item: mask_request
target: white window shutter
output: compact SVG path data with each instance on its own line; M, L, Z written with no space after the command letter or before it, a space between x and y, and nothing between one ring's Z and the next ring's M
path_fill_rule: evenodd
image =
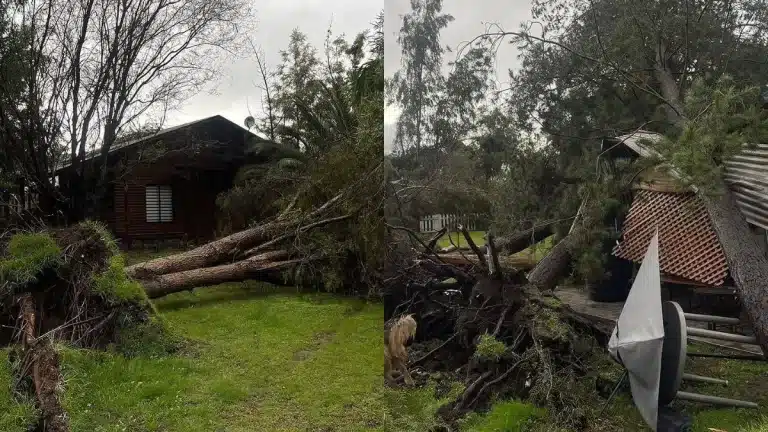
M169 222L173 222L173 211L172 190L170 186L166 185L160 186L146 186L146 221L150 223Z

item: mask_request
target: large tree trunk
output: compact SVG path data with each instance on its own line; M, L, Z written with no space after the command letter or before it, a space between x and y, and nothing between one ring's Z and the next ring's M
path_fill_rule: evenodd
M557 284L565 272L568 268L572 258L571 252L577 244L579 230L578 228L568 235L559 242L554 247L527 276L529 283L535 286L542 291L549 291L554 290Z
M702 195L702 199L721 243L728 263L731 275L738 289L738 294L741 304L748 316L763 352L768 356L768 291L766 283L768 279L768 260L753 236L745 219L736 206L731 192L726 188L724 195L718 199L713 199Z
M746 312L762 350L768 356L768 302L768 260L750 232L747 222L736 206L730 190L726 184L724 195L719 199L713 199L707 196L700 189L695 189L705 206L719 239L728 263L730 272L734 280L742 307ZM668 120L682 127L685 114L680 103L681 97L679 88L666 64L664 46L660 44L655 66L656 74L661 83L662 93L673 108L677 105L676 109L668 109Z
M248 280L259 280L280 285L286 284L280 273L284 270L306 260L302 259L289 259L289 253L281 250L263 253L234 263L212 267L200 268L162 275L140 280L149 298L157 298L177 292L193 289L197 287L215 285L230 282Z

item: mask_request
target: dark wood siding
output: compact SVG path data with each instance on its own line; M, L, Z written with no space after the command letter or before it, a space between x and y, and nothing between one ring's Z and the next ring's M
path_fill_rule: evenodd
M231 187L234 174L244 161L245 140L252 134L218 115L185 127L173 130L148 140L110 153L108 162L112 181L101 218L124 244L129 245L135 240L148 241L178 239L209 240L215 235L217 222L216 196ZM171 222L146 222L146 189L147 185L170 185L172 190L173 218ZM59 171L63 194L67 193L72 168L66 168Z

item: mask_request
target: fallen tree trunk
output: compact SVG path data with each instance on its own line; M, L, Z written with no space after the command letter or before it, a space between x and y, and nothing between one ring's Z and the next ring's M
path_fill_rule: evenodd
M768 278L768 261L749 228L746 221L736 205L731 192L726 188L724 195L718 199L712 199L702 195L702 200L709 215L724 251L731 275L738 289L739 300L751 323L759 344L765 354L768 355L768 286L766 282Z
M147 279L151 277L208 267L219 263L227 259L231 259L238 254L255 245L265 241L274 233L288 228L291 223L283 222L273 222L245 230L214 241L185 252L140 263L126 268L126 275L138 279Z
M200 268L151 277L146 279L139 279L149 298L156 298L198 287L221 284L227 282L250 280L258 280L286 286L287 282L282 278L280 272L298 263L310 261L312 258L287 259L290 253L282 250L266 252L234 263L211 267Z
M265 242L271 241L273 236L297 226L303 221L312 219L323 213L342 197L341 193L300 220L283 221L271 222L236 233L230 235L182 253L155 259L126 268L126 275L138 279L146 279L155 276L203 268L218 264L228 259L233 259L237 256ZM310 224L297 230L296 234L323 224L345 219L350 216L344 216Z

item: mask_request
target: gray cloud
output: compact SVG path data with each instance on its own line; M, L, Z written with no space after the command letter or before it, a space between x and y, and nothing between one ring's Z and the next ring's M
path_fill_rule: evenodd
M454 52L444 54L445 64L443 68L444 73L451 71L447 63L455 59L457 48L462 44L483 33L488 23L496 23L506 30L518 30L521 23L531 19L531 0L477 0L473 1L461 0L444 0L443 11L452 15L455 19L441 32L441 45L450 47ZM401 52L397 39L397 34L402 23L401 16L410 11L410 0L385 0L385 76L390 77L400 68ZM499 88L504 88L508 80L508 71L517 69L520 65L517 47L503 43L496 57L497 80ZM385 115L385 152L391 151L395 128L387 125L396 122L398 107L388 106Z
M382 1L338 0L260 0L256 7L257 27L251 38L264 52L267 65L272 68L276 67L280 61L279 51L287 47L290 34L294 28L298 28L307 35L310 42L322 53L327 30L330 24L335 35L343 33L350 39L360 31L368 29L383 6ZM245 117L249 115L249 106L252 113L257 114L261 112L261 91L252 84L258 78L256 62L253 58L241 58L222 65L223 71L221 78L212 83L208 91L202 92L189 99L178 111L169 114L166 124L170 126L218 114L223 116L234 122L242 125Z

